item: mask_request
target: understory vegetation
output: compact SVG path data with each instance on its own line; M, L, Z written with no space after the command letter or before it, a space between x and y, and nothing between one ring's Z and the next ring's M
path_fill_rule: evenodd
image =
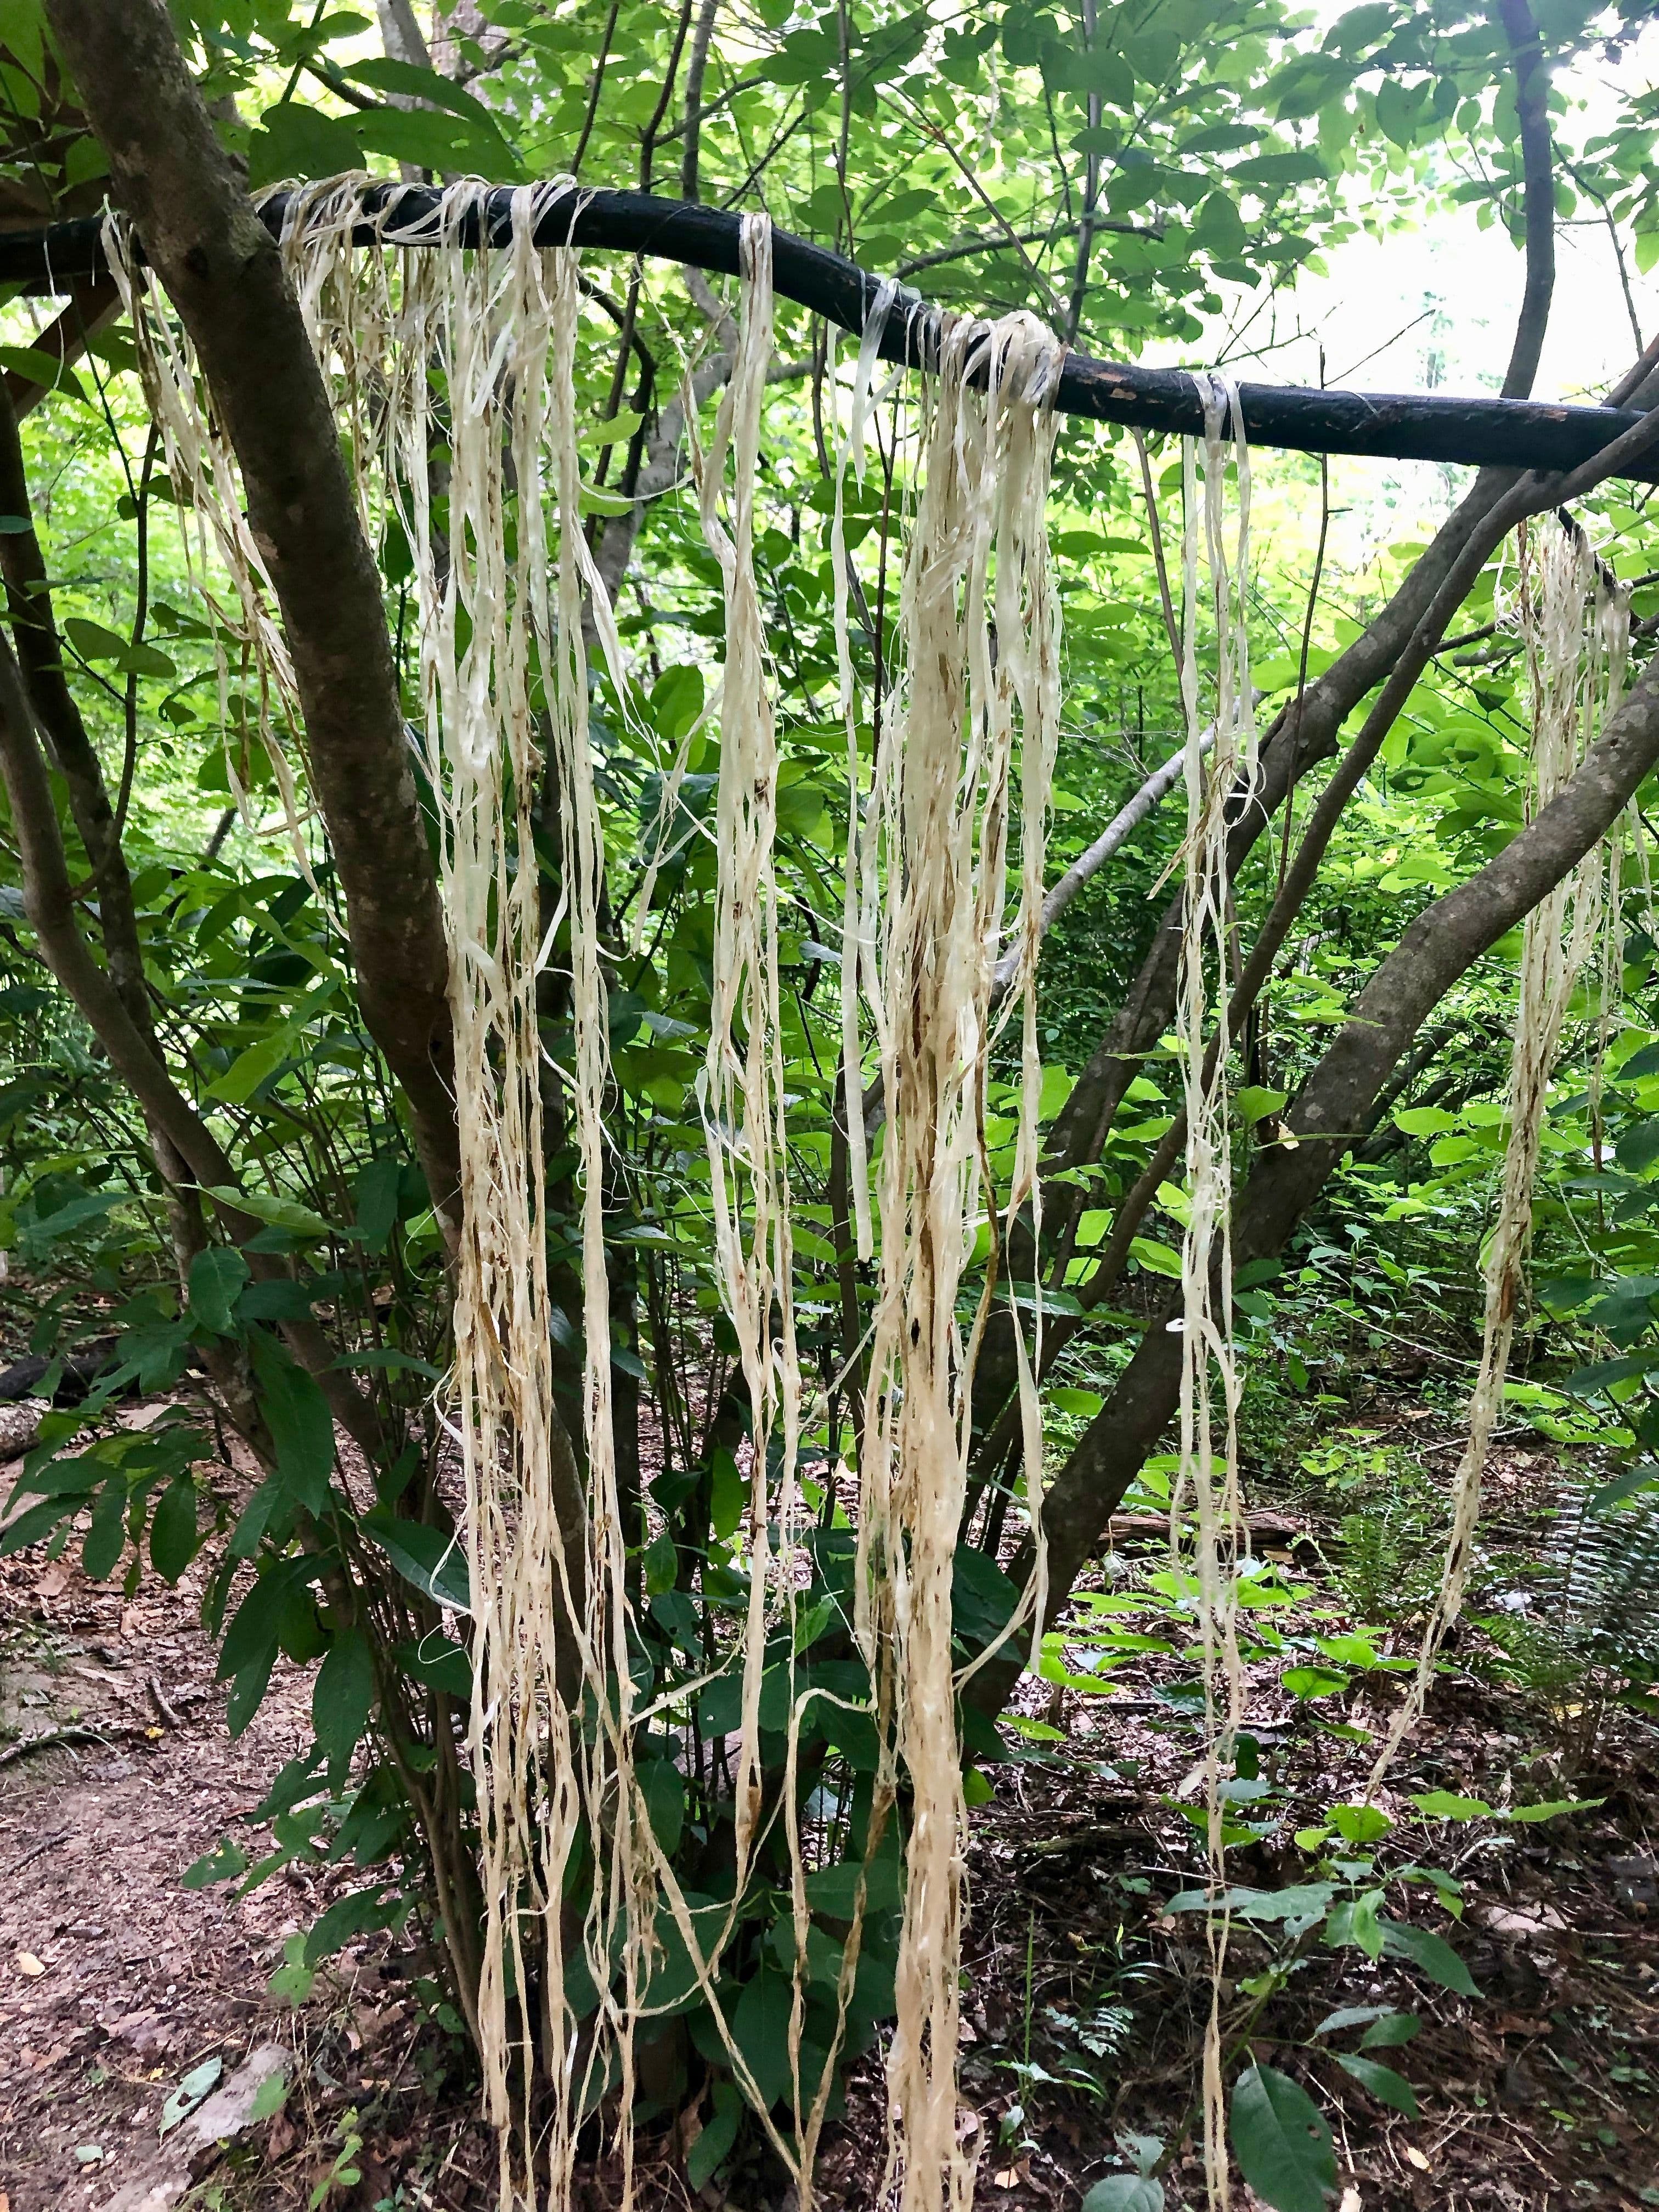
M1655 2204L1654 1965L1611 1941L1580 1960L1579 2037L1535 2095L1501 2086L1503 2019L1550 2000L1474 1909L1647 1913L1659 1720L1659 914L1652 783L1608 805L1606 928L1571 999L1543 1123L1528 1279L1462 1619L1440 1650L1426 1714L1382 1785L1370 1761L1407 1691L1439 1588L1501 1181L1522 923L1578 855L1504 890L1534 807L1524 600L1559 479L1260 453L1251 483L1250 669L1267 766L1230 851L1239 1433L1252 1555L1240 1583L1246 1723L1229 1744L1222 2052L1238 2169L1274 2212L1428 2203ZM10 288L0 318L0 1395L32 1402L8 1437L0 1558L75 1569L131 1602L159 1582L189 1592L237 1739L303 1679L311 1739L204 1855L170 1876L252 1898L274 1880L319 1908L283 1942L270 2005L323 2034L364 1959L397 1960L421 2022L421 2097L463 2134L473 2094L482 1844L466 1735L473 1660L448 1377L455 1347L446 994L433 972L437 811L401 728L422 713L410 547L394 525L370 547L380 629L307 655L300 569L345 624L352 504L276 544L271 592L294 642L304 728L237 638L234 590L167 471L129 325L107 279ZM732 365L735 292L667 262L585 252L577 397L589 544L611 591L627 679L591 657L612 1087L603 1200L629 1644L652 1828L697 1916L734 1916L720 1989L750 2095L665 1911L639 2030L640 2202L780 2202L790 2104L791 1828L804 1847L808 1992L800 2077L827 2085L823 2202L877 2203L907 1802L872 1821L881 1743L856 1632L858 1471L876 1277L860 1260L842 1078L848 738L838 700L835 507L844 502L857 745L866 771L895 677L904 532L916 487L899 379L878 366L862 469L838 478L856 345L781 297L763 437L757 564L783 762L775 798L796 1327L807 1383L799 1474L813 1523L762 1686L758 1841L738 1894L736 1662L754 1552L750 1407L723 1292L705 1124L722 588L698 521L685 419L704 444ZM1196 361L1205 345L1247 364L1253 317L1336 265L1341 248L1473 208L1496 261L1527 280L1484 382L1525 396L1547 327L1557 234L1606 239L1634 359L1651 332L1658 96L1642 9L1386 0L1311 17L1273 0L493 0L374 16L286 0L148 0L252 188L366 169L503 184L574 173L745 210L949 307L1039 313L1071 346L1103 358ZM1154 2212L1201 2201L1200 2050L1218 1900L1206 1883L1206 1693L1170 1350L1187 1206L1170 907L1188 821L1179 784L1054 914L1041 953L1042 1210L995 1227L1017 1169L1018 1022L995 1045L965 1326L988 1279L952 1629L964 1666L997 1644L1032 1574L1014 1328L1040 1304L1052 1603L1036 1643L974 1674L961 1701L969 1812L963 2099L983 2201ZM1084 857L1184 735L1177 635L1182 514L1178 442L1070 419L1048 510L1065 631L1048 877ZM88 0L0 3L0 190L9 229L92 214L149 161L161 276L223 179L167 179L165 150L120 147ZM565 848L556 777L530 800L548 958L538 980L554 1357L580 1458L583 1305ZM1659 631L1659 517L1624 477L1565 488L1632 625L1629 742L1659 753L1648 656ZM304 2172L313 2206L487 2202L444 2195L431 2136L379 2167L366 2091ZM300 373L273 337L213 350L256 529L270 484L246 424ZM296 2167L233 2163L206 2202L294 2202ZM1463 2112L1486 2166L1391 2148ZM1543 2184L1487 2123L1524 2111ZM595 2098L592 2201L617 2202Z

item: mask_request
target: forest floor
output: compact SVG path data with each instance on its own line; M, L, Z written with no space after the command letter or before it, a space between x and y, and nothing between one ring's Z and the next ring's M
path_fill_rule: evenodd
M287 1665L246 1735L228 1743L210 1644L196 1622L205 1555L175 1590L149 1580L131 1600L33 1549L0 1563L0 2212L161 2212L179 2200L228 2212L420 2207L481 2212L494 2203L495 2160L454 2042L423 2017L410 1987L411 1962L381 1936L349 1948L296 2007L267 1990L289 1944L349 1877L292 1869L239 1901L231 1885L186 1890L183 1871L228 1833L250 1837L252 1808L306 1734L308 1672ZM1381 1800L1409 1820L1409 1792L1601 1801L1541 1824L1416 1824L1413 1847L1463 1885L1461 1928L1424 1882L1395 1910L1450 1937L1481 1993L1470 2002L1392 1959L1304 1944L1289 1980L1249 2029L1255 2056L1304 2080L1336 2120L1341 2212L1541 2212L1659 2206L1659 1783L1652 1727L1613 1714L1601 1723L1504 1687L1473 1657L1441 1680ZM1209 1985L1201 1917L1166 1910L1203 1872L1193 1825L1192 1732L1156 1656L1127 1671L1109 1697L1027 1681L1029 1714L1058 1734L992 1771L994 1795L975 1814L960 2132L979 2160L979 2203L1012 2212L1073 2212L1093 2181L1123 2170L1126 2130L1175 2145L1161 2172L1170 2208L1204 2200L1188 2103ZM1290 1699L1270 1669L1252 1698L1265 1769L1293 1792L1283 1832L1362 1796L1375 1731L1399 1677L1362 1674L1343 1698ZM1408 2008L1422 2023L1409 2045L1380 2053L1414 2085L1419 2117L1390 2110L1342 2071L1311 2031L1336 2006ZM884 2154L878 2063L864 2061L823 2149L820 2202L859 2212L875 2206ZM1326 1572L1340 1517L1294 1498L1260 1520L1258 1537L1328 1633L1343 1613ZM1537 1445L1498 1453L1498 1526L1523 1548L1547 1521L1559 1469ZM761 2211L788 2199L758 2156L691 2199L646 2142L641 2203ZM216 2085L235 2132L225 2150L179 2126L157 2145L167 2103L187 2079ZM1363 1418L1442 1472L1455 1425L1442 1413L1395 1401ZM1234 1853L1232 1879L1267 1887L1307 1879L1308 1856L1277 1838ZM1227 1960L1224 2013L1237 2019L1269 1957L1264 1936L1238 1924ZM278 2110L249 2098L277 2053L289 2087ZM609 2175L590 2177L594 2206L614 2201Z

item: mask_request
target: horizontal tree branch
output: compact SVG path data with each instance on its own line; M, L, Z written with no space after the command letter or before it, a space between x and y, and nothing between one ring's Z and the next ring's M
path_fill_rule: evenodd
M1641 417L1623 409L1436 394L1381 394L1246 383L1238 387L1246 434L1254 445L1285 449L1557 471L1575 468L1635 428ZM576 199L551 187L537 234L543 246L576 245L647 254L717 273L737 273L740 220L738 212L625 191L597 191ZM1199 389L1186 372L1106 362L1073 352L1064 359L1054 401L1061 413L1168 434L1195 434L1203 428ZM853 333L863 332L881 280L830 250L780 230L774 238L775 283L779 293ZM57 291L97 276L104 267L100 223L88 218L0 237L0 282ZM418 246L440 241L440 189L387 182L367 185L356 243ZM883 359L927 367L936 359L942 314L918 299L887 319L880 349ZM459 228L463 243L506 244L510 234L511 188L489 191L480 215ZM1633 455L1627 472L1637 480L1659 483L1659 460L1650 449ZM263 203L262 219L271 232L280 228L288 203L279 193Z

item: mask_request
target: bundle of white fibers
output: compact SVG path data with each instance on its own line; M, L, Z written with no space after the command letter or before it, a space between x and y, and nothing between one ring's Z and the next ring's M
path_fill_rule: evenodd
M995 962L1001 939L1011 811L1018 805L1022 845L1021 1002L1027 1009L1015 1206L1034 1165L1038 1072L1028 1003L1042 878L1044 818L1058 719L1058 613L1049 583L1044 520L1060 348L1041 325L1018 314L993 325L952 320L943 330L921 490L900 592L904 674L880 738L858 873L866 887L878 880L870 841L881 841L880 908L860 918L861 954L872 948L886 1127L878 1172L879 1280L866 1415L856 1626L911 1795L894 2034L889 2061L890 2169L901 2161L903 2212L970 2200L973 2168L957 2136L957 2085L964 1816L951 1620L953 1565L965 1494L974 1361L995 1286L990 1279L965 1343L956 1304L978 1216ZM1040 1426L1025 1364L1027 1494L1034 1515L1041 1485Z
M462 1530L471 1576L475 1687L468 1742L478 1803L484 1918L477 2021L489 2113L501 2129L502 2203L534 2203L533 2158L546 2158L551 2204L569 2203L578 2125L613 2085L625 2176L631 2156L632 2038L656 1919L653 1865L635 1779L623 1522L617 1492L602 1205L608 1029L598 919L604 847L589 753L584 601L622 693L621 645L581 531L574 384L579 295L575 253L536 248L534 230L574 190L560 182L515 194L508 246L483 252L460 245L463 225L483 213L485 187L453 186L437 210L435 240L391 255L352 248L363 178L296 193L282 241L313 341L351 429L359 502L370 536L395 512L410 544L417 609L423 762L441 823L439 875L450 958L463 1214L455 1285L454 1437L466 1491ZM539 915L533 810L547 736L556 776L570 956L573 1124L582 1170L585 1497L553 1395L536 980L559 927ZM292 712L292 679L262 566L242 519L231 456L204 421L186 344L148 293L131 291L148 382L178 481L237 586L243 635ZM545 2130L532 2121L537 2083L551 2089ZM526 1938L540 1935L541 2008ZM547 713L538 723L532 678L538 671Z
M1228 840L1234 806L1251 802L1259 776L1246 618L1249 552L1249 461L1237 392L1229 380L1199 378L1205 436L1183 441L1183 622L1181 681L1186 731L1187 835L1182 854L1183 914L1177 1014L1186 1120L1187 1220L1183 1237L1179 1480L1171 1499L1172 1543L1188 1499L1195 1511L1199 1613L1206 1706L1205 1792L1211 1893L1224 1888L1221 1767L1243 1717L1244 1680L1236 1633L1237 1559L1244 1537L1238 1474L1237 1420L1241 1385L1232 1330L1231 1236L1232 1175L1228 1089L1229 902ZM1224 2203L1229 2194L1218 1999L1228 1927L1224 1912L1208 1916L1212 1975L1203 2064L1206 2178L1211 2202ZM1217 692L1212 725L1200 708L1198 665L1200 524L1217 662ZM1229 559L1224 506L1228 417L1237 475L1236 538ZM1208 1051L1212 1020L1218 1048Z
M101 234L106 263L131 322L138 369L180 512L185 568L192 589L208 612L216 667L225 764L232 793L251 830L254 820L228 738L232 672L226 641L240 647L240 678L252 680L258 696L254 732L271 768L298 865L315 887L303 835L294 772L274 726L273 702L296 734L303 726L290 659L275 611L275 591L243 507L234 456L217 418L207 406L191 349L153 268L136 256L131 228L117 210L106 207ZM236 605L228 608L209 584L216 558L232 581Z
M1508 1100L1509 1128L1497 1215L1484 1254L1485 1301L1481 1352L1468 1413L1468 1435L1453 1485L1451 1522L1438 1595L1424 1634L1416 1674L1375 1763L1369 1785L1374 1794L1407 1731L1420 1715L1441 1643L1461 1611L1472 1555L1492 1436L1501 1412L1516 1315L1524 1294L1534 1189L1553 1067L1571 997L1601 927L1607 848L1599 844L1528 914L1524 925ZM1523 533L1518 612L1526 652L1532 711L1532 749L1526 812L1532 818L1568 781L1622 690L1629 627L1617 592L1598 592L1594 558L1583 534L1548 518Z

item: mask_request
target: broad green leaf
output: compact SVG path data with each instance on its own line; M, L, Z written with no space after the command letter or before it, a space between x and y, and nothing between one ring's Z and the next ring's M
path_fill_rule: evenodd
M205 1186L202 1194L228 1210L235 1211L298 1236L321 1238L331 1234L329 1223L299 1201L270 1193L241 1191L232 1187Z
M1415 2014L1386 2010L1368 2027L1361 2039L1361 2049L1399 2047L1409 2042L1419 2031L1420 2021Z
M694 2195L702 2193L734 2144L743 2111L743 2100L730 2082L718 2081L712 2089L713 2112L686 2154L686 2179Z
M0 344L0 368L52 392L60 392L84 404L88 397L75 371L50 351L22 344Z
M397 1516L382 1506L364 1516L359 1525L385 1549L400 1574L414 1586L443 1605L463 1613L470 1611L470 1591L465 1554L459 1539L422 1523Z
M1419 2118L1419 2108L1413 2087L1403 2077L1391 2069L1361 2056L1340 2052L1334 2054L1339 2065L1373 2096L1413 2119Z
M1348 1687L1349 1677L1344 1673L1315 1666L1302 1666L1285 1670L1281 1677L1282 1685L1288 1692L1298 1699L1314 1699L1338 1694Z
M731 2015L732 2034L765 2106L769 2107L788 2094L791 2086L789 2039L792 1990L789 1978L764 1966L744 1987Z
M1606 1802L1602 1797L1589 1800L1547 1801L1524 1806L1512 1807L1508 1809L1506 1817L1512 1822L1530 1823L1550 1820L1564 1814L1594 1809Z
M191 1261L188 1279L188 1304L192 1316L217 1335L229 1335L234 1328L234 1311L236 1299L249 1279L249 1265L240 1251L230 1246L212 1245L198 1253Z
M722 1542L729 1541L736 1531L748 1501L748 1490L732 1455L723 1448L715 1451L711 1464L711 1493L710 1522L712 1534Z
M1413 1924L1386 1918L1381 1923L1384 1950L1389 1955L1407 1960L1437 1984L1463 1996L1476 1998L1480 1993L1463 1961L1443 1938L1432 1931Z
M289 100L266 109L248 144L249 184L253 189L290 179L327 177L363 167L363 143L353 125Z
M1412 1796L1411 1802L1421 1814L1432 1818L1463 1821L1492 1817L1493 1808L1484 1801L1440 1790Z
M370 1252L382 1250L397 1221L403 1164L392 1156L370 1162L359 1175L354 1188L357 1205L356 1230L361 1241Z
M185 1888L200 1890L223 1881L236 1879L246 1871L248 1862L246 1855L234 1841L225 1838L214 1851L197 1859L181 1878Z
M228 1070L208 1086L210 1095L230 1104L245 1105L254 1091L290 1056L292 1046L286 1027L241 1051Z
M1162 2183L1150 2177L1118 2173L1093 2185L1083 2199L1081 2212L1164 2212L1166 2200Z
M344 66L342 75L379 91L414 99L477 123L492 131L498 130L497 119L478 98L462 85L435 70L387 56L374 56Z
M330 1485L335 1462L333 1418L319 1384L262 1331L254 1331L249 1341L254 1371L259 1385L259 1409L270 1431L276 1453L276 1474L291 1496L314 1516L327 1512L330 1501Z
M163 2136L207 2097L221 2079L223 2069L223 2057L216 2054L189 2071L162 2106L159 2132Z
M196 1486L188 1474L179 1474L167 1487L155 1506L150 1529L150 1557L155 1571L169 1583L177 1583L199 1550Z
M312 1710L313 1731L324 1751L331 1780L343 1777L374 1709L375 1686L373 1656L367 1638L360 1629L349 1628L337 1634L322 1662L314 1683Z
M1276 2212L1324 2212L1328 2197L1335 2192L1338 2178L1329 2127L1306 2092L1282 2073L1258 2063L1251 2066L1237 2081L1231 2100L1230 2136L1242 2171L1253 2189Z
M90 1579L100 1581L112 1572L125 1550L128 1498L125 1485L119 1477L112 1477L100 1493L82 1548L82 1569Z

